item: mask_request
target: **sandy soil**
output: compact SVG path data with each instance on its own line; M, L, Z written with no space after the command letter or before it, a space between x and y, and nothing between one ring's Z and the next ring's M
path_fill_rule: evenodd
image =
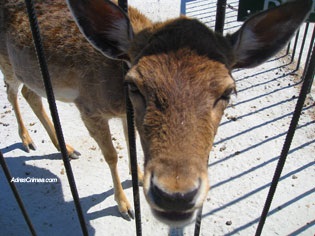
M257 225L290 122L299 92L299 74L288 75L291 71L290 66L286 66L288 59L282 53L277 56L278 60L270 60L260 67L250 70L241 70L233 73L239 93L234 97L221 123L209 161L209 176L211 187L203 209L201 235L254 235ZM0 148L4 155L13 177L57 178L57 183L20 183L16 184L38 235L81 235L80 228L61 156L55 149L45 131L22 97L19 100L25 122L38 149L27 154L23 149L18 133L13 110L6 98L5 88L2 77L0 79ZM272 206L263 231L263 235L302 235L309 236L315 234L315 187L314 183L315 171L315 104L313 99L308 96ZM66 142L74 146L82 155L80 159L71 162L86 221L90 235L135 235L135 221L126 221L120 217L113 196L113 187L109 170L98 147L85 128L74 105L70 104L58 103L58 107ZM30 235L24 220L2 171L0 171L0 235ZM130 201L132 201L132 190L125 145L120 122L114 119L111 123L113 139L120 157L119 170L123 186ZM140 188L143 235L168 235L168 227L158 222L153 218ZM184 235L193 235L194 224L184 228ZM139 163L144 159L138 143Z

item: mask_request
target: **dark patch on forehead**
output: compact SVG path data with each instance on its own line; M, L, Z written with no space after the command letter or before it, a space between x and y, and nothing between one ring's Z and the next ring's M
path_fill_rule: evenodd
M182 48L188 48L200 55L209 57L209 59L224 63L229 69L231 63L233 60L233 52L230 43L221 35L216 33L197 20L184 18L180 18L165 25L154 32L143 31L137 36L143 39L147 37L147 40L138 40L146 45L136 45L136 50L139 54L135 57L135 64L142 56L157 55L163 53L175 52Z

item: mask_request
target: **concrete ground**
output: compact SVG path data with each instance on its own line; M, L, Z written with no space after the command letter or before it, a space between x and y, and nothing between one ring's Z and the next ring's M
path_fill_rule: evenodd
M294 65L287 65L290 57L283 57L284 51L255 69L234 71L232 76L236 79L238 94L232 98L231 105L227 108L218 132L208 165L211 188L204 206L202 217L201 235L211 236L232 235L254 235L280 153L283 145L296 103L300 87L301 71L293 73ZM58 183L36 184L18 183L17 187L35 227L39 235L81 235L80 227L60 154L56 151L42 126L23 99L19 100L24 119L38 149L29 153L25 153L19 138L13 110L6 98L4 79L0 79L0 148L14 177L33 177L56 178ZM315 172L315 103L312 97L308 95L277 191L268 217L262 235L297 235L308 236L315 234L315 190L314 186ZM82 155L80 159L71 162L87 225L90 235L135 235L135 223L120 218L113 195L113 188L109 170L96 143L89 135L80 118L80 114L73 104L66 104L57 102L66 142L74 146ZM215 1L195 0L129 0L130 4L135 6L155 21L159 21L178 16L182 13L200 19L210 27L214 25ZM24 220L2 171L0 171L0 235L30 235ZM119 155L119 173L128 198L132 201L131 179L128 168L127 152L120 123L114 118L111 122L113 139ZM143 235L158 236L169 234L169 228L154 219L140 189ZM226 30L232 32L238 28L241 23L235 21L237 1L229 0L226 18ZM191 224L184 229L183 235L193 235L195 225ZM139 163L143 163L143 155L138 142Z

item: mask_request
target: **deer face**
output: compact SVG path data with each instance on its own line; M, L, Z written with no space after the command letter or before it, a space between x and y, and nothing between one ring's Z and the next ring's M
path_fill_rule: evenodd
M231 94L236 88L227 65L223 62L232 61L228 56L232 54L226 41L221 39L198 21L182 18L159 26L152 32L142 32L130 50L131 68L126 77L126 81L129 86L129 95L134 108L136 125L140 136L145 158L145 175L143 184L145 195L155 215L160 219L170 224L184 224L193 218L195 210L201 207L209 189L207 168L208 158L216 131ZM200 34L200 40L194 40L192 36L198 33ZM223 53L217 48L224 48Z
M224 37L214 33L200 22L184 18L150 26L146 25L143 29L133 29L130 24L139 26L140 17L133 17L134 12L130 10L131 23L125 14L115 5L109 1L98 0L92 1L80 1L68 0L69 5L82 31L93 45L108 57L125 60L131 68L125 77L129 87L129 93L135 112L135 119L144 152L145 160L144 192L153 212L157 218L171 225L183 225L194 219L196 209L201 207L209 189L207 167L208 158L219 123L229 100L230 95L235 89L234 81L231 75L231 70L235 68L257 66L282 48L307 16L312 1L304 1L291 2L274 9L257 15L245 22L242 28L234 34ZM278 33L284 31L283 35Z
M180 222L189 220L193 215L194 211L201 206L209 188L207 168L208 158L216 131L224 110L228 103L229 97L235 88L234 81L231 77L227 68L222 64L200 55L190 49L183 49L173 53L146 56L141 58L131 69L125 78L129 86L129 95L134 108L136 125L140 136L145 158L145 175L143 184L145 195L155 214L160 218L169 222L173 221Z

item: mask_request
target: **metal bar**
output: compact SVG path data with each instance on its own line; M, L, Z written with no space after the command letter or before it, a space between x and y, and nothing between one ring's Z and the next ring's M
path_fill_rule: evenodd
M194 236L199 236L200 234L201 225L202 217L202 211L203 205L198 211L196 220L195 225Z
M219 33L223 34L225 21L225 16L227 0L217 0L216 20L215 25L215 31Z
M288 55L290 50L291 42L288 43L290 44L288 44L285 56L287 56Z
M125 85L126 108L127 118L128 133L129 149L129 153L132 177L133 195L134 200L135 216L136 232L137 236L142 236L141 215L140 197L139 193L138 172L137 156L136 147L136 140L134 122L134 113L132 104L129 97L128 86L129 85ZM128 14L128 0L119 0L118 5ZM129 68L126 63L122 62L123 75L125 75Z
M52 86L44 52L41 40L40 30L39 29L36 15L33 2L32 0L25 0L26 5L31 29L35 47L42 76L46 91L48 101L51 113L57 136L60 148L62 154L63 162L65 166L67 176L70 187L78 216L83 234L88 236L88 232L83 213L80 203L80 201L75 182L66 147L59 118Z
M313 28L313 33L310 41L310 45L307 56L305 64L305 66L302 79L306 78L305 77L306 72L308 68L308 65L310 61L310 58L313 46L315 39L315 25Z
M307 90L307 94L311 93L312 86L314 79L315 74L315 70L314 70L312 75L310 75L310 76L309 80L310 78L309 86Z
M9 184L17 202L21 210L25 220L27 224L32 235L35 236L37 235L35 229L27 212L24 205L22 200L14 183L14 182L10 181L12 180L12 177L9 171L9 170L8 166L7 166L2 153L0 149L0 163L1 165L7 180Z
M296 70L298 70L300 66L301 60L303 54L303 50L305 45L306 38L308 33L309 25L311 23L307 22L306 24L303 38L300 50L300 53L298 58L297 65L295 69Z
M296 52L296 49L298 41L300 30L298 30L296 34L294 45L291 59L290 64L293 62Z
M312 86L314 79L315 74L314 72L311 78L311 82L309 83L309 87L307 91L307 94L311 93Z
M118 4L127 14L128 12L128 0L118 0Z
M264 225L274 196L283 168L285 164L286 158L290 149L291 144L303 107L304 103L306 99L307 92L312 82L315 70L315 47L313 47L312 54L310 61L301 90L299 96L291 122L286 137L280 157L275 171L274 175L264 207L261 216L256 232L255 236L260 236Z
M305 68L303 73L303 77L302 77L304 80L305 76L305 75L309 65L309 62L311 54L312 48L314 44L315 38L315 25L313 28L313 32L310 42L310 46L308 51L307 58L305 64ZM312 84L314 79L314 75L310 84L310 86L308 90L308 93L312 92L311 91Z
M133 194L134 202L135 214L135 218L136 230L137 236L142 236L141 217L140 197L139 192L138 176L137 167L137 162L136 143L135 139L134 118L134 114L133 109L128 93L128 85L125 85L126 106L127 114L128 135L129 145L129 151L131 167L132 176Z

